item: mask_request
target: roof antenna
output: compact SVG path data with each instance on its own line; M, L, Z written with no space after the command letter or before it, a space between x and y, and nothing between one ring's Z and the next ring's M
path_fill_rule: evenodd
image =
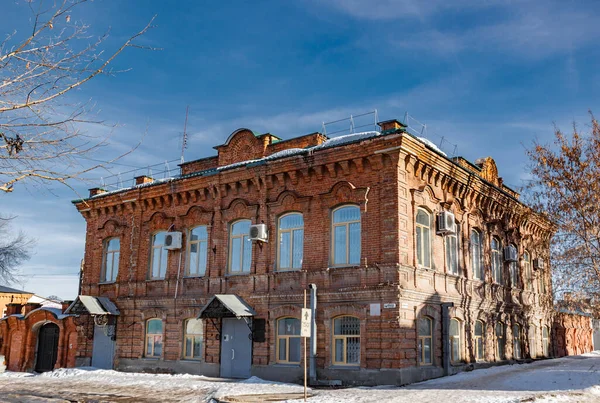
M189 104L186 108L186 113L184 125L183 137L182 141L181 158L181 163L184 163L184 152L187 147L187 131L186 133L188 117L189 109Z

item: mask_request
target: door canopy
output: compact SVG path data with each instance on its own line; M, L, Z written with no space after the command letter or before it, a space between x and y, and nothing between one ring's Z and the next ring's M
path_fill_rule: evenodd
M252 317L256 315L256 312L239 296L232 294L217 294L212 297L199 314L198 319L209 318L233 318Z
M65 313L76 314L105 315L112 315L116 316L121 314L112 301L106 297L99 297L80 295L76 299L65 311Z

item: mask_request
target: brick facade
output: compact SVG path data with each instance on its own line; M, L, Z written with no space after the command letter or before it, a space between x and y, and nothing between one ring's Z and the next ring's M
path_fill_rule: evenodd
M252 374L272 379L299 380L302 373L300 365L277 365L276 320L285 316L298 318L304 291L310 283L317 285L317 369L319 378L366 384L383 383L401 384L443 375L442 303L454 303L448 314L460 322L460 359L453 363L447 373L461 371L467 364L475 364L473 330L477 319L484 323L485 364L514 359L512 328L518 323L521 334L522 358L542 356L542 328L551 325L552 309L548 243L554 227L518 202L518 194L503 185L491 158L474 165L459 159L451 159L406 132L397 121L381 122L381 132L330 140L318 133L282 142L271 134L257 135L246 129L236 130L218 150L218 156L182 164L180 178L151 182L116 192L102 193L74 203L87 222L85 259L81 292L85 295L109 297L121 310L117 324L115 368L157 371L182 371L218 375L220 358L219 323L205 322L201 361L182 360L184 320L195 317L214 294L238 294L267 322L266 341L252 343ZM332 264L332 211L347 204L360 208L360 262L342 267ZM228 274L230 225L241 218L268 225L269 243L253 243L250 272L238 275ZM278 218L289 212L302 212L304 222L302 269L292 271L277 271ZM347 314L360 320L360 358L357 367L333 366L333 318ZM169 251L164 279L149 280L152 234L164 230L183 232L183 249ZM511 285L508 264L502 263L504 286L492 280L490 241L496 235L503 245L514 244L518 250L519 281ZM204 224L208 230L206 275L199 277L186 277L189 229ZM452 211L458 223L458 273L451 273L445 251L447 238L436 234L435 218L442 211ZM415 218L419 208L431 214L431 266L426 268L417 263ZM163 319L163 349L159 359L144 358L145 322L151 318ZM116 237L120 240L119 272L115 282L101 283L104 241ZM419 364L417 320L425 315L432 319L432 365ZM469 236L475 227L482 235L484 279L473 279ZM497 357L494 327L500 321L505 324L506 357ZM77 355L79 364L89 363L93 342L79 335ZM524 252L547 263L545 269L531 270L531 277L524 277ZM546 290L540 293L541 281Z

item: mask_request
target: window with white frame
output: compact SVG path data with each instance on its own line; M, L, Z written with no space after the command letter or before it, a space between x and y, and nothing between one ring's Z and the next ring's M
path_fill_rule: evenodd
M492 257L491 261L492 265L492 271L493 279L496 283L500 284L504 284L503 276L503 272L502 268L503 266L502 249L502 245L500 239L494 236L491 241L491 249Z
M163 324L162 320L158 319L150 319L146 321L146 334L145 353L145 357L150 357L155 358L160 357L162 353L163 341Z
M201 359L202 355L203 331L203 323L201 319L187 319L184 323L184 353L183 355L185 359L194 359L196 360Z
M471 262L473 273L473 278L477 280L483 280L483 276L482 255L482 241L481 232L475 229L471 231L470 242L471 240Z
M504 323L500 322L495 324L496 347L496 360L505 360L505 335L506 331Z
M542 329L542 346L544 358L549 356L549 348L550 344L549 334L549 330L548 326L543 326Z
M450 274L459 275L459 252L458 238L457 234L460 230L459 229L459 224L456 225L457 233L451 234L447 234L445 237L445 244L446 254L447 270Z
M166 232L164 231L155 233L152 237L151 248L149 279L164 279L165 277L167 266L168 251L165 247L165 240Z
M516 359L521 359L522 357L522 347L521 330L521 326L518 324L514 324L512 328L513 344L513 358Z
M285 317L277 320L277 344L276 348L277 354L277 362L287 364L300 364L301 355L300 320L292 317Z
M485 359L485 330L484 323L479 320L475 322L474 333L475 358L478 362Z
M509 264L509 270L511 281L511 287L516 288L520 288L520 283L519 266L517 261L510 261ZM510 243L509 248L511 256L518 256L516 246Z
M525 288L530 291L533 289L533 279L531 267L531 260L530 255L526 250L523 255L523 269L525 280Z
M432 319L426 316L424 316L418 320L418 332L419 344L418 348L419 352L419 363L422 365L427 365L432 364L432 332L433 328L432 323Z
M461 322L457 319L454 318L450 320L449 336L450 340L450 344L451 362L457 362L461 361L462 357L461 350L462 343L461 342Z
M249 238L249 232L251 223L250 220L240 220L233 223L230 228L229 251L229 273L233 274L244 273L249 273L250 271L252 256L252 244Z
M299 213L288 213L279 218L278 223L279 244L278 247L278 262L277 269L282 271L287 270L296 270L302 268L303 256L303 244L304 226L303 215Z
M416 223L416 244L417 262L419 266L431 268L431 215L425 210L421 208L417 209Z
M102 271L101 282L112 282L116 281L117 276L119 267L120 247L120 242L119 238L111 238L104 241L104 247Z
M360 321L357 317L349 316L341 316L333 319L333 358L332 360L334 365L349 365L358 366L360 363Z
M206 274L207 264L208 236L208 231L206 226L197 226L189 231L188 242L187 269L186 276L203 276Z
M532 324L531 324L529 328L530 336L530 349L529 347L530 353L530 357L533 358L537 357L537 329L536 325Z
M361 251L361 221L360 210L358 206L351 205L347 205L338 208L333 211L332 230L332 246L333 250L332 257L332 262L334 266L360 265Z

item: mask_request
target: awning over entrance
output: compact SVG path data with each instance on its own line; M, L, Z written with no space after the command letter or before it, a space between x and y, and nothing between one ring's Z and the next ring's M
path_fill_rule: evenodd
M119 311L112 301L106 297L99 297L80 295L76 299L65 311L65 313L76 314L105 315L120 315Z
M209 301L199 314L198 318L208 318L251 317L256 315L256 312L240 297L233 294L215 294Z

